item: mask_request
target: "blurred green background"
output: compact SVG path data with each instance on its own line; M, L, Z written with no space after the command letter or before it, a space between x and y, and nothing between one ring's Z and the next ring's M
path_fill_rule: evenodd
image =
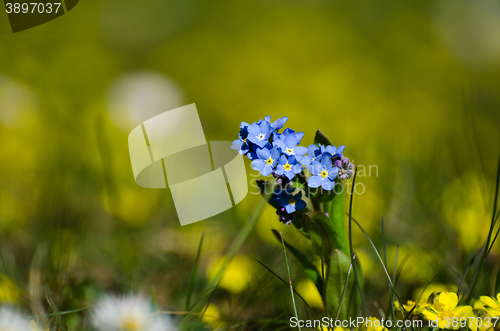
M207 140L235 140L240 122L253 122L267 115L290 117L287 126L306 133L301 145L310 145L318 128L327 134L334 144L347 146L345 153L356 165L366 167L365 176L357 177L363 191L354 198L353 215L381 248L380 216L384 216L389 257L393 262L397 245L399 265L407 256L398 290L402 298L409 299L436 274L435 283L452 288L457 285L467 264L486 236L493 206L494 181L500 148L500 4L492 0L393 1L277 0L228 1L173 0L84 0L68 14L41 26L13 35L5 13L0 13L0 246L0 300L19 304L34 315L87 307L103 293L155 292L160 308L183 312L187 286L201 232L206 234L194 294L196 300L239 230L261 199L252 186L248 197L236 207L210 219L180 228L169 190L144 189L135 184L128 155L127 136L131 129L147 118L185 104L196 103ZM280 245L271 234L273 228L283 232L285 238L299 247L308 246L293 228L278 223L273 208L268 206L223 279L206 312L221 318L204 318L215 327L256 319L292 316L289 290L256 262L256 258L285 278L286 270ZM370 309L389 304L383 272L364 236L355 230L355 244L367 279L366 294ZM320 298L292 257L292 274L298 290L316 307L321 308ZM86 312L50 321L77 330L89 323ZM493 273L500 251L497 244L486 266ZM491 287L487 275L481 292L488 293ZM303 305L299 304L299 314L306 314ZM254 174L247 162L249 178Z

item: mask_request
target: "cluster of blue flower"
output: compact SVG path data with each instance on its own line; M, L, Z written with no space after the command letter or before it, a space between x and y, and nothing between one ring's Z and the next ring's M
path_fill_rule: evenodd
M281 133L277 132L285 125L288 118L283 117L271 123L271 117L267 116L263 120L250 124L242 122L240 126L239 139L233 142L232 147L242 155L246 155L252 162L252 168L258 171L265 177L272 175L278 178L282 178L288 182L307 168L311 174L307 181L307 185L312 188L321 188L328 191L334 189L336 177L342 180L349 178L354 174L353 165L343 154L345 146L325 146L312 144L307 148L299 145L304 133L287 128ZM301 199L302 193L293 195L293 190L285 189L276 194L276 200L283 208L282 212L289 214L306 207L306 203Z

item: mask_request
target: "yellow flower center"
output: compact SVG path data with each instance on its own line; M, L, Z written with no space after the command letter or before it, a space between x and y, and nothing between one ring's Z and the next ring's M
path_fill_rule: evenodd
M328 172L325 170L324 169L321 173L321 176L324 178L328 176Z
M293 198L288 201L290 205L295 205L296 203L296 202Z
M122 327L121 330L126 331L139 331L140 329L140 324L136 319L132 318L127 318L129 319L125 319L122 323Z
M270 158L266 160L266 164L268 165L272 165L274 161L272 158Z
M291 165L287 163L287 165L286 163L283 167L285 171L287 171L291 170Z
M293 154L293 149L288 148L285 152L288 154Z

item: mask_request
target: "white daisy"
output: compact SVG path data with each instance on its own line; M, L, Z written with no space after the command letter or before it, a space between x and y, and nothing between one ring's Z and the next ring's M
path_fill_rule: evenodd
M0 331L33 331L30 327L29 321L23 318L23 316L11 308L9 307L0 307Z
M148 300L140 296L129 295L122 297L105 297L99 301L95 308L95 322L98 330L105 331L174 331L175 329L165 317L158 314L154 314L153 308Z

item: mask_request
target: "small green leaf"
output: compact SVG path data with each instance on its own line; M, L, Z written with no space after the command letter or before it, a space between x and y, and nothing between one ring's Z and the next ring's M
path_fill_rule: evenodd
M331 145L332 145L330 141L324 133L319 130L317 130L314 141L317 144L326 145L324 146Z
M348 254L348 244L340 239L345 237L345 230L343 226L340 228L336 228L335 225L325 213L314 211L304 214L302 221L304 227L309 234L313 245L318 253L321 254L322 246L325 250L323 254L325 258L328 258L331 252L336 249L339 249Z
M323 293L323 283L319 272L318 272L313 264L306 255L296 248L285 241L285 246L297 259L300 262L306 273L316 286L319 292L319 293ZM273 229L272 232L279 242L281 242L281 236L277 231Z

